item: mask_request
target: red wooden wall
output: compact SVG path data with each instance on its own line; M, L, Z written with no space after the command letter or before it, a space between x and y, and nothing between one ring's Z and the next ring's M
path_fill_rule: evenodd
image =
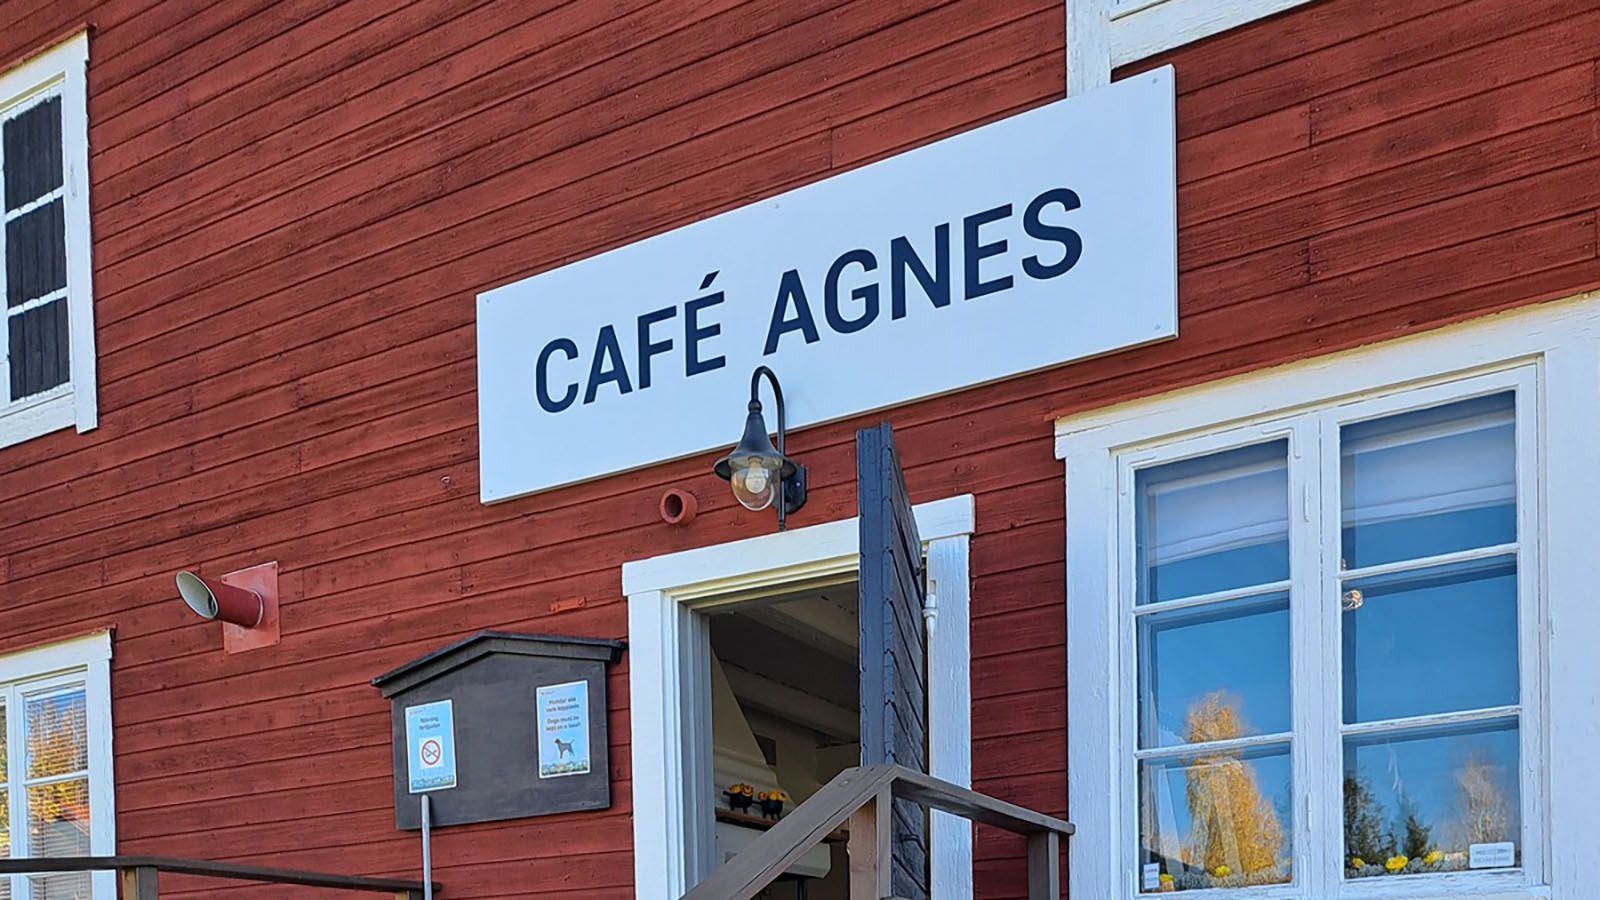
M392 829L387 711L368 678L481 627L625 637L620 562L772 530L771 516L745 513L699 459L487 508L477 503L473 317L476 292L1058 97L1065 82L1060 0L346 0L0 0L0 66L89 22L94 27L89 75L101 427L0 450L0 652L115 626L113 674L119 848L124 852L226 859L354 873L413 873L417 843ZM1050 441L1054 416L1600 286L1596 223L1600 210L1600 0L1323 0L1139 65L1176 64L1179 88L1180 340L893 411L912 492L920 499L974 492L974 767L980 789L1053 813L1065 811L1063 477ZM615 806L610 812L448 830L434 851L451 897L631 898L626 656L611 682ZM189 621L170 584L180 566L216 573L267 560L282 564L283 644L268 650L224 656L215 627ZM852 429L877 417L797 434L792 445L811 469L813 497L796 526L852 515ZM1020 846L984 836L978 861L983 897L1021 896ZM694 490L702 513L689 529L661 524L655 503L669 485ZM222 890L175 878L167 887Z

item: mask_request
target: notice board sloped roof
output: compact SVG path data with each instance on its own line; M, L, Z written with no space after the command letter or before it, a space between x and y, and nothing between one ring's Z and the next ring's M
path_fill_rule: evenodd
M612 663L618 662L625 645L622 641L606 639L483 631L411 661L375 678L370 682L388 699L492 653L597 661Z

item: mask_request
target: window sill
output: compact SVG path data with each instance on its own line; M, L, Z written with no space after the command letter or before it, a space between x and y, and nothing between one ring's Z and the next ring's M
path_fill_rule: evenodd
M1336 896L1348 900L1455 900L1551 900L1550 887L1509 886L1502 880L1486 883L1463 879L1450 879L1427 885L1416 883L1404 886L1390 885L1352 888L1348 883ZM1141 892L1130 900L1151 900L1168 897L1196 900L1236 900L1247 897L1268 900L1298 900L1309 896L1304 889L1287 886L1274 886L1263 888L1193 890L1168 894Z
M16 445L77 424L77 412L74 389L68 386L0 408L0 448Z
M1447 898L1470 898L1474 900L1549 900L1551 893L1548 887L1534 887L1506 883L1524 878L1520 873L1503 876L1428 876L1440 879L1430 884L1415 883L1408 885L1345 885L1340 896L1349 900L1443 900Z

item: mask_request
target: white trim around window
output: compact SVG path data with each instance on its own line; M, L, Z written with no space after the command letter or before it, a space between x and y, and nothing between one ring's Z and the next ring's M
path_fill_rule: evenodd
M1594 748L1600 745L1600 655L1600 605L1593 600L1600 569L1590 524L1600 501L1600 292L1058 420L1056 449L1066 468L1068 629L1069 813L1079 830L1071 846L1070 887L1074 896L1141 897L1135 767L1138 750L1134 671L1131 503L1138 492L1134 473L1156 465L1270 440L1287 442L1289 576L1246 593L1280 589L1290 597L1293 787L1285 828L1293 836L1293 881L1271 887L1182 890L1195 897L1370 898L1474 897L1501 900L1578 900L1592 895L1593 873L1600 865L1600 781L1593 777ZM1339 679L1324 672L1339 667L1339 609L1344 579L1446 559L1442 557L1348 570L1340 552L1340 437L1348 424L1469 399L1514 394L1517 534L1511 542L1448 557L1515 559L1520 683L1510 706L1416 719L1421 724L1500 716L1519 721L1520 867L1499 871L1347 878L1340 763L1346 736L1391 725L1340 725ZM1176 606L1206 604L1220 595L1175 601ZM1289 743L1269 734L1243 742Z
M88 855L112 855L116 853L114 776L110 684L111 633L102 632L41 647L0 655L0 703L4 709L7 770L0 775L8 802L12 856L40 855L38 849L29 846L27 785L86 779L89 817ZM29 699L82 691L87 765L81 770L36 776L29 771L28 706ZM102 872L90 876L95 900L112 900L116 893L114 873ZM29 878L12 876L10 897L14 900L32 900Z
M71 426L84 433L98 426L96 361L94 330L88 161L87 72L89 46L87 31L78 34L0 73L0 120L37 102L59 96L61 100L62 186L45 199L61 198L65 228L66 289L6 310L6 319L38 304L59 302L67 304L69 381L49 390L14 400L10 397L9 327L0 330L0 380L0 449ZM0 289L5 285L4 244L0 240ZM26 205L5 215L14 218Z
M712 854L697 823L710 823L713 812L705 806L711 781L709 751L710 717L707 666L693 664L709 655L709 631L703 611L708 607L768 593L784 585L854 575L859 569L859 523L853 518L625 563L621 570L629 617L631 745L636 899L676 900L710 871ZM974 497L963 495L917 505L913 510L927 557L927 576L936 626L929 630L929 765L931 774L964 787L971 784L970 599L969 546L974 527ZM967 821L936 811L931 815L931 900L959 900L972 897L972 828Z
M1107 84L1113 69L1303 4L1310 0L1066 0L1068 47L1068 94L1073 95Z

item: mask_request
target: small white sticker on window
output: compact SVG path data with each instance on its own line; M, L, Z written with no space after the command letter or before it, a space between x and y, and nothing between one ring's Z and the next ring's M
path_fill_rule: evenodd
M1155 891L1160 889L1160 863L1152 863L1146 864L1142 867L1142 889L1146 891Z
M1515 866L1515 845L1512 841L1500 843L1490 843L1472 844L1469 848L1469 869L1503 868Z

